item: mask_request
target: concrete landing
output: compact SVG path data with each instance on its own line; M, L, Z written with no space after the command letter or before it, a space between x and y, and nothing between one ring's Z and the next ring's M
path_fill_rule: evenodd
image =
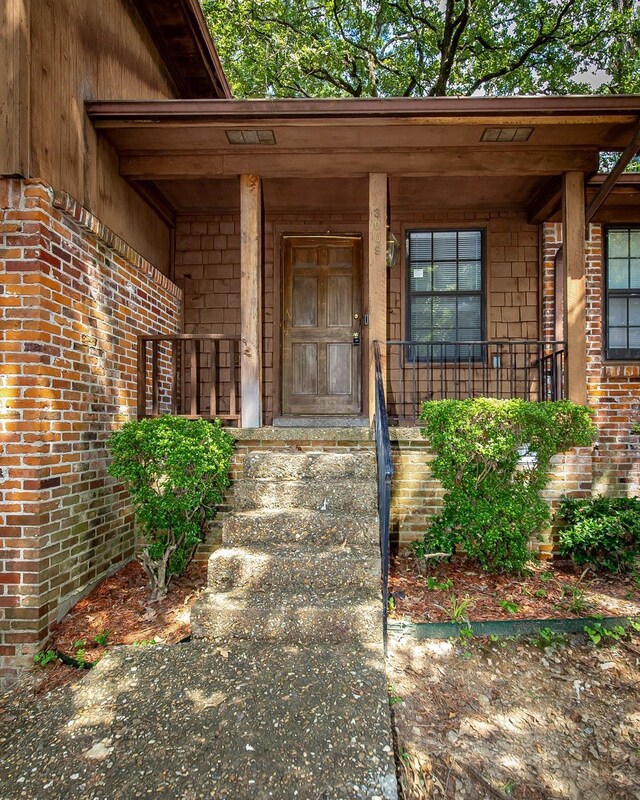
M273 418L273 426L277 428L338 428L361 427L369 427L369 422L368 418L359 416L298 416L288 417L284 417Z
M395 800L397 796L384 666L379 650L338 646L274 647L235 643L226 650L206 641L180 645L116 648L79 683L54 690L36 706L9 708L10 731L0 746L1 797L5 800L109 800L117 798L214 798L218 800L363 800Z

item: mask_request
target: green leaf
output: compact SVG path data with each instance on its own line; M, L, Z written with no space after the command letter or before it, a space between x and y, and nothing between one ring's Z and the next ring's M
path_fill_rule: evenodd
M312 4L302 0L200 0L235 96L240 97L293 97L470 95L481 90L485 95L585 93L592 90L589 77L595 73L604 76L604 83L596 91L637 93L640 88L640 61L635 3L580 0L564 3L548 0L455 0L445 3L426 3L422 0L375 0L365 3L358 0L317 0Z
M111 457L109 474L123 482L130 495L139 529L147 542L141 557L156 597L164 595L172 576L183 573L204 536L206 523L212 520L229 484L228 476L233 448L233 437L222 428L220 421L193 420L168 415L161 417L128 422L107 441Z
M479 398L470 400L446 400L423 403L421 415L424 425L423 432L436 456L430 464L432 474L444 487L443 507L440 514L433 518L422 543L414 544L414 552L433 552L433 547L440 546L453 553L458 546L487 571L523 572L531 555L528 543L550 522L550 509L540 494L547 484L551 457L576 446L585 446L594 440L595 428L590 410L567 401L539 403L520 400L502 400ZM525 447L537 455L536 464L521 468L519 451Z

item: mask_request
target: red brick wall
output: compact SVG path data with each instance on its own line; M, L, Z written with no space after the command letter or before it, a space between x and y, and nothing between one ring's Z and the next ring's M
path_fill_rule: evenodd
M0 180L0 314L2 322L0 344L0 499L0 680L12 678L20 666L26 665L56 619L84 589L133 553L132 515L124 492L106 474L105 439L111 430L135 414L136 334L179 331L182 294L170 281L69 198L33 181Z
M630 433L631 426L640 421L640 365L636 362L606 362L604 349L603 230L601 225L589 225L586 248L587 360L587 383L588 405L594 409L599 438L592 452L592 478L591 485L584 475L575 491L581 494L606 494L614 496L638 495L640 488L640 436ZM543 311L545 334L553 337L554 323L553 299L554 273L553 257L562 241L562 225L555 223L545 224L543 233L544 251L544 302Z

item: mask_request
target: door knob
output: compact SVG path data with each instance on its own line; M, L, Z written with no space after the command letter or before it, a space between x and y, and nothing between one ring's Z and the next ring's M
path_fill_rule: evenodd
M356 321L360 319L360 315L357 313L355 313L353 317Z

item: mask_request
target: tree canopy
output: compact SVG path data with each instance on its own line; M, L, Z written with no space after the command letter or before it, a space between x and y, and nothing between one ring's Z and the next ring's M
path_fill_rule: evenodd
M200 0L234 92L237 97L351 96L356 97L468 95L481 92L488 95L583 92L634 92L640 90L640 24L637 0L232 0Z

